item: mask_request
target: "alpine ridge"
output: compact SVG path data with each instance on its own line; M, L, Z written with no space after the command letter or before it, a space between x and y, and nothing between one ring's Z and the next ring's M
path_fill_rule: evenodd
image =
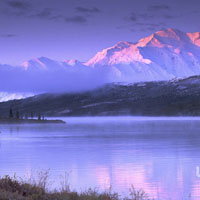
M99 52L92 58L85 63L75 60L56 61L45 57L36 58L25 62L19 66L0 65L0 85L5 85L0 87L0 91L8 89L11 90L16 90L11 86L6 86L10 82L14 84L9 84L23 89L29 84L33 89L37 84L41 84L34 89L42 88L42 91L46 91L46 88L53 87L55 91L62 86L62 91L70 85L74 85L78 89L80 84L82 89L97 86L102 84L114 82L129 82L154 81L169 80L175 78L183 78L200 74L200 33L186 33L176 29L170 28L158 31L147 37L143 38L137 42L133 43L133 42L122 41L111 47L105 49ZM59 79L55 80L55 77L60 77Z
M123 80L135 81L158 80L166 80L177 77L185 77L200 74L200 33L185 33L181 31L174 29L169 28L164 30L159 31L147 37L140 40L136 43L126 42L120 42L114 46L106 49L98 53L91 59L86 63L87 66L96 67L105 66L117 69L121 74L121 78L124 76Z

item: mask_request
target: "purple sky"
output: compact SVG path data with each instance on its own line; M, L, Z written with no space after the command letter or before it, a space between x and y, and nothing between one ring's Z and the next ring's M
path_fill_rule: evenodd
M24 61L35 57L39 57L43 56L58 60L73 59L77 59L81 61L86 61L99 51L113 45L119 41L129 41L134 42L141 38L150 34L160 29L170 27L179 29L186 32L195 32L200 31L200 25L199 21L200 17L200 0L169 0L165 1L159 0L0 0L0 23L1 27L0 32L0 63L15 64L20 64Z

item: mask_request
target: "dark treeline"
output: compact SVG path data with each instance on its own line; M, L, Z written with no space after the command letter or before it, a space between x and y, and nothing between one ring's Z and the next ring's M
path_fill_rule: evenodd
M14 111L11 107L9 110L9 113L8 118L11 119L21 120L24 119L34 119L41 120L45 120L45 116L40 114L41 113L37 114L32 113L34 112L26 113L21 112L18 110Z
M199 91L200 81L200 76L197 76L179 80L168 81L152 82L138 83L125 85L115 84L106 85L106 86L98 89L86 92L76 93L52 94L45 94L20 100L16 100L0 103L0 116L7 116L10 107L14 108L20 112L20 115L28 115L30 118L30 113L34 111L34 116L40 120L42 120L43 116L89 116L125 115L144 116L200 116L200 95Z

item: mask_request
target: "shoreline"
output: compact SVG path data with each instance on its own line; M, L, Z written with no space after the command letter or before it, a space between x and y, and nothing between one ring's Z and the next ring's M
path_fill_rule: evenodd
M46 119L42 120L32 119L14 119L4 118L0 118L0 124L47 124L51 123L56 124L66 124L66 122L62 120L56 120L58 119L52 120Z

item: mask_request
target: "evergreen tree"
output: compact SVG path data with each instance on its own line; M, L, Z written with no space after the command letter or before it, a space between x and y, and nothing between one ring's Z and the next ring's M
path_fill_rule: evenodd
M9 113L9 118L13 118L13 112L12 108L10 108Z
M41 120L41 115L39 113L38 118L38 120Z
M33 113L32 111L30 115L31 119L35 118L34 117Z
M19 111L17 111L16 114L16 119L19 119L20 117Z

